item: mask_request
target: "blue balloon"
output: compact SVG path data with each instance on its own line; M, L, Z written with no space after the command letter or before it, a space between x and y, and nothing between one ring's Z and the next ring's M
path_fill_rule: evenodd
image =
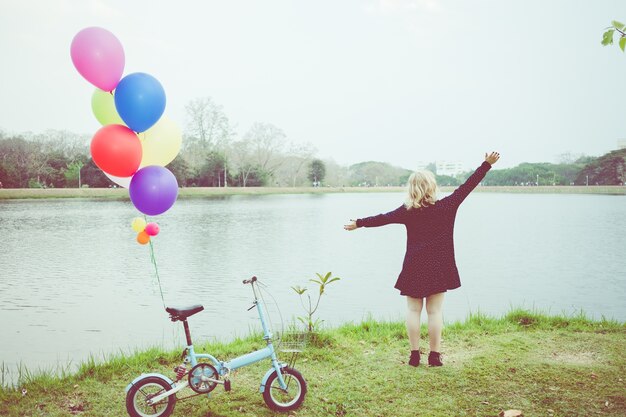
M156 123L160 118L165 110L166 100L164 89L158 80L149 74L143 73L134 73L126 76L119 82L114 94L116 110L126 125L135 132L142 132L148 129Z

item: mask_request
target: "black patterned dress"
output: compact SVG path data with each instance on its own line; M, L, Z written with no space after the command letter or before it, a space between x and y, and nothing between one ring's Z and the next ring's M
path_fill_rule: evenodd
M460 287L460 279L455 260L453 237L456 214L460 205L473 189L479 184L491 167L489 163L485 161L467 180L450 195L438 201L433 205L416 209L408 209L403 205L390 212L356 220L357 227L375 227L391 224L404 224L407 232L407 239L406 250L402 270L395 285L402 295L420 298Z

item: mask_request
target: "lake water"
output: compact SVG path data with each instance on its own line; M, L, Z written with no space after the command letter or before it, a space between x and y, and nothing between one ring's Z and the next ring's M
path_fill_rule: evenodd
M393 209L402 203L403 193L366 193L354 194L239 196L178 201L171 210L157 218L162 231L153 241L166 304L180 306L202 303L206 310L189 319L195 340L225 340L248 333L256 324L256 311L246 311L251 304L251 289L240 282L254 274L270 287L285 320L303 313L291 286L304 285L319 272L331 271L342 280L329 286L318 313L330 325L360 320L371 314L376 319L403 319L405 301L393 287L403 259L405 240L404 226L397 225L346 232L341 227L351 218L364 217ZM10 370L21 363L33 370L80 362L93 353L96 357L149 345L182 346L185 340L180 323L171 323L163 309L147 246L137 244L129 222L138 214L129 201L66 200L0 201L0 359ZM583 309L589 316L626 319L626 196L473 193L461 207L456 221L455 242L462 287L447 294L444 308L446 322L465 318L471 310L500 315L515 307L536 308L547 312L573 314ZM271 309L275 329L281 325L275 308Z

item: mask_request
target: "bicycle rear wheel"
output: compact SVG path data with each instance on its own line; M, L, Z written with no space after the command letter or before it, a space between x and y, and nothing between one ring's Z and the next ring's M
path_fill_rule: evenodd
M162 378L152 376L143 379L139 381L131 387L126 396L126 406L129 416L134 417L169 417L172 413L174 409L176 401L176 395L172 394L153 405L149 405L147 401L172 388L170 384Z

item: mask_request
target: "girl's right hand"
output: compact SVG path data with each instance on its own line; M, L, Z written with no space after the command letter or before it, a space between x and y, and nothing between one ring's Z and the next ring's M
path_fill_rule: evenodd
M344 225L344 229L348 231L351 231L357 229L356 221L354 220L350 220L352 221L348 224Z
M485 161L492 165L494 164L499 160L500 156L498 152L492 152L489 154L485 153Z

